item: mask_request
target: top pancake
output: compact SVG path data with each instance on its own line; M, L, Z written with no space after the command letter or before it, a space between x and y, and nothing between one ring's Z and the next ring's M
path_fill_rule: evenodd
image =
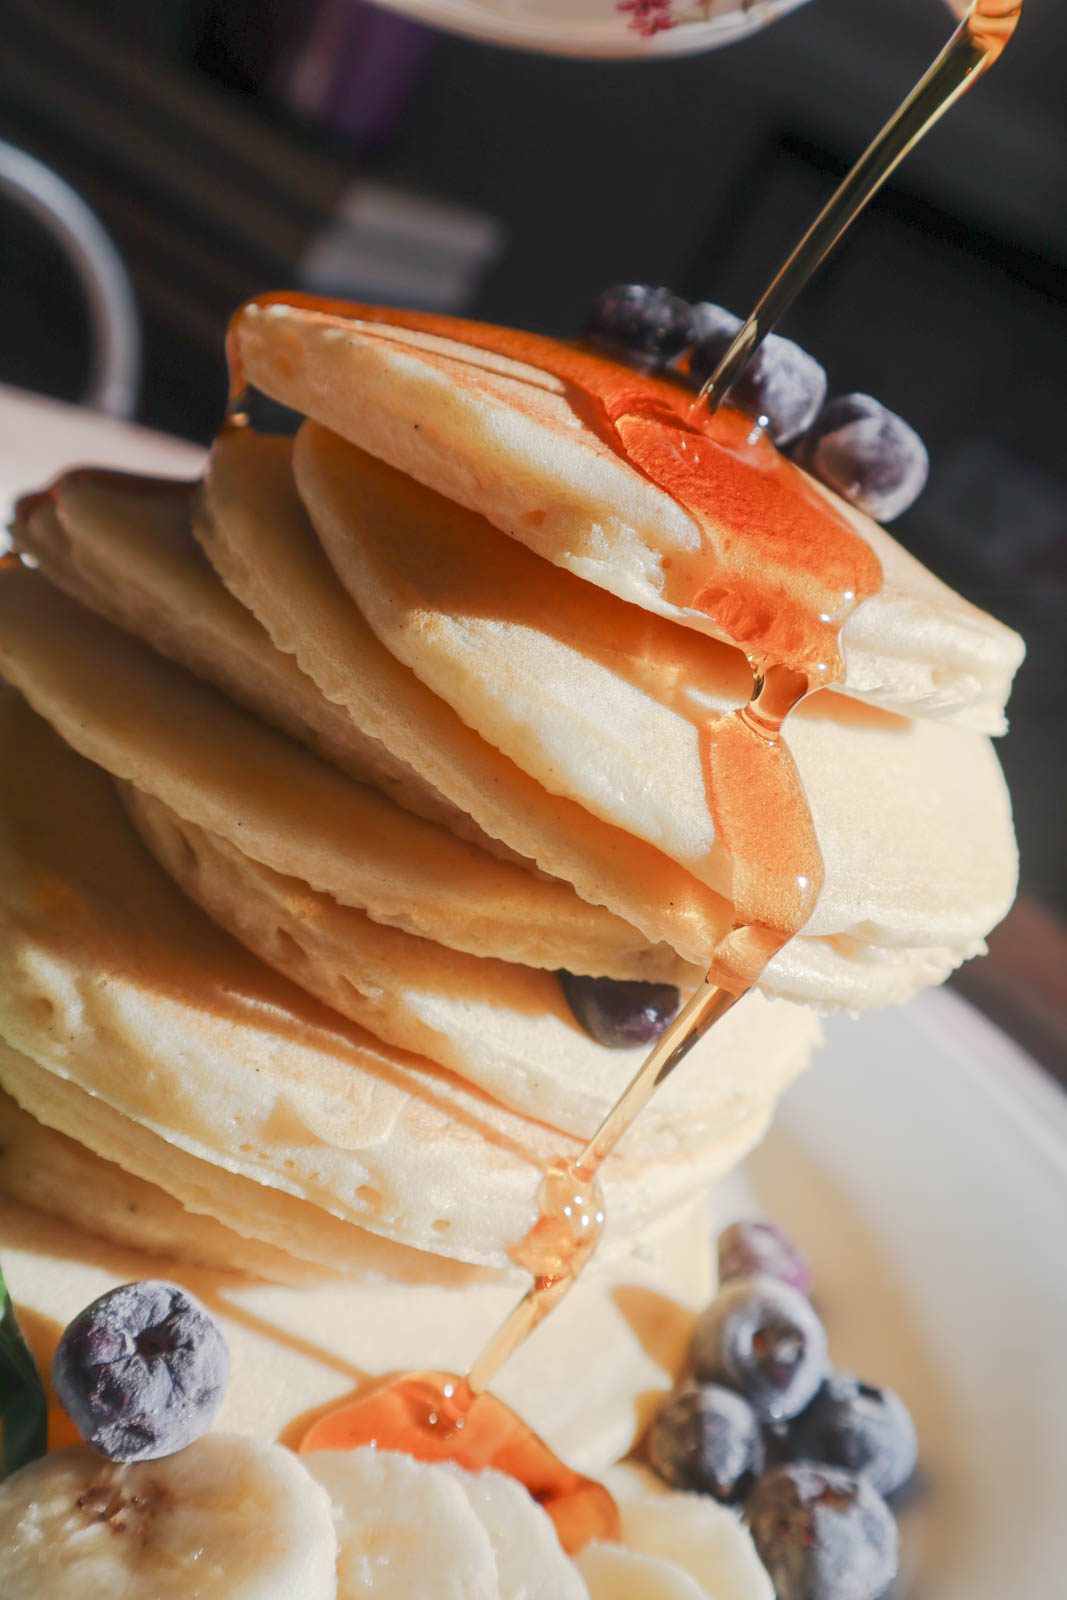
M231 351L240 376L487 520L555 563L641 607L726 638L702 612L673 605L663 592L670 565L716 543L722 528L706 540L696 518L606 446L561 381L536 364L538 341L522 336L523 361L496 354L481 341L499 342L501 334L478 325L356 306L343 314L316 310L294 296L249 303L238 312L231 327ZM960 598L925 569L874 522L815 484L815 489L876 553L884 574L882 589L853 613L843 630L846 692L884 707L990 732L1003 729L1005 700L1024 649L1018 636ZM775 529L768 528L768 559L772 558ZM542 342L546 367L550 364L551 341Z

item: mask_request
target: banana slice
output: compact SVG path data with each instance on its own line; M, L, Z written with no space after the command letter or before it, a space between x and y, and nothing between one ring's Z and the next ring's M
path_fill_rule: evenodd
M551 1520L516 1480L494 1470L468 1473L450 1463L439 1468L455 1480L487 1534L496 1559L499 1600L588 1600L587 1590L576 1568L561 1548Z
M324 1487L333 1503L333 1516L340 1547L337 1562L338 1600L492 1600L502 1595L497 1576L497 1563L490 1537L460 1485L450 1474L402 1455L366 1448L348 1452L314 1452L301 1457L310 1474Z
M689 1573L672 1561L630 1550L621 1545L593 1542L577 1557L577 1566L587 1586L591 1600L711 1600L706 1592Z
M170 1458L127 1466L109 1462L85 1446L47 1455L0 1484L0 1592L5 1600L256 1600L333 1600L336 1594L336 1541L328 1497L287 1449L234 1435L209 1434Z
M700 1591L716 1600L774 1600L774 1587L738 1514L705 1496L668 1490L653 1474L641 1468L626 1466L608 1474L608 1485L620 1505L621 1543L633 1552L673 1564L695 1579ZM664 1589L663 1600L672 1595L671 1589ZM607 1600L611 1591L603 1589L600 1594ZM677 1600L682 1600L683 1591L677 1590ZM661 1591L649 1590L650 1598Z

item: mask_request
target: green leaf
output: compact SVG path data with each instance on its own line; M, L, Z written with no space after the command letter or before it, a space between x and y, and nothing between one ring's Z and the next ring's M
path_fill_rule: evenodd
M45 1453L47 1439L47 1403L44 1388L35 1363L16 1320L13 1306L0 1269L0 1428L3 1452L3 1477Z

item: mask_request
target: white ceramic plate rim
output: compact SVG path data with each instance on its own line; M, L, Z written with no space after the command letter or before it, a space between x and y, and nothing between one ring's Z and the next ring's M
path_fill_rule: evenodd
M727 1200L733 1214L754 1203L794 1232L811 1255L835 1364L900 1390L915 1411L921 1441L922 1489L902 1511L902 1571L891 1600L1063 1600L1067 1588L1067 1198L1067 1096L1024 1052L957 995L944 990L924 994L904 1008L829 1020L823 1056L786 1097L773 1129Z

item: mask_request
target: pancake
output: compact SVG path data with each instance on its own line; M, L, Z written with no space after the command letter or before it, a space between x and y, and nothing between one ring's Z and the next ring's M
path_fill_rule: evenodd
M627 604L542 560L488 524L313 424L303 426L294 453L297 482L327 553L381 641L467 722L542 784L659 849L724 896L730 891L731 864L716 838L704 772L700 730L709 715L745 703L751 676L739 653ZM1006 912L1014 894L1017 864L1007 792L990 742L969 730L895 716L822 693L792 716L784 736L797 761L825 861L826 885L803 936L845 937L892 948L957 946L962 960Z
M323 1279L324 1272L280 1249L241 1236L210 1216L191 1214L165 1190L94 1154L76 1138L68 1137L30 1116L8 1093L0 1092L0 1194L77 1227L90 1217L97 1237L111 1244L214 1269L280 1283L307 1284ZM4 1066L17 1054L0 1042L0 1083L5 1081Z
M369 919L249 861L225 842L193 828L135 792L126 796L135 823L154 855L198 905L262 959L342 1014L400 1048L424 1054L491 1095L495 1102L580 1137L591 1137L643 1060L646 1049L607 1050L577 1025L555 977L499 962L478 960L370 923ZM818 1025L811 1013L750 994L664 1086L623 1148L635 1160L709 1157L738 1124L769 1107L789 1083L818 1037Z
M47 1129L67 1144L77 1141L82 1164L95 1162L131 1182L145 1184L179 1211L188 1226L184 1235L172 1216L176 1240L197 1244L202 1230L214 1226L238 1243L234 1259L204 1260L199 1248L190 1258L178 1244L164 1252L182 1259L244 1270L271 1281L298 1281L344 1274L365 1282L421 1282L453 1287L476 1278L480 1270L367 1233L306 1200L274 1187L263 1170L251 1178L229 1169L209 1147L200 1146L194 1154L131 1119L64 1076L58 1075L0 1040L0 1085L34 1123L38 1140ZM26 1180L19 1189L5 1187L4 1192L78 1224L96 1212L91 1205L78 1210L76 1188L64 1188L62 1206L36 1197ZM118 1238L104 1218L99 1230L104 1237L143 1249L165 1249L163 1242L142 1230L139 1214Z
M445 701L429 691L414 674L384 648L343 589L320 548L292 480L290 442L235 429L216 440L195 521L196 532L227 586L265 626L277 648L291 653L328 700L346 708L353 719L492 835L551 875L569 881L587 902L605 905L642 930L651 945L663 941L702 968L730 923L729 905L662 854L621 830L606 825L575 803L550 793L468 727Z
M290 658L273 648L266 633L221 584L192 536L189 517L196 485L82 467L62 475L48 491L26 497L18 504L11 531L15 548L26 552L56 587L212 683L239 703L312 749L359 782L372 783L415 813L472 835L466 817L319 694Z
M712 556L730 536L729 525L711 516L698 520L606 444L597 411L548 370L561 349L552 341L449 319L355 305L324 313L297 297L274 296L243 306L231 322L230 355L243 379L487 520L546 559L628 601L700 631L716 633L716 626L703 612L671 603L669 572L699 550L707 583L715 581ZM922 567L879 526L810 479L807 491L831 505L878 557L885 578L881 591L851 615L843 631L847 692L894 711L955 722L987 733L1002 731L1004 703L1024 649L1017 635L967 603ZM625 381L670 409L690 402L675 386L629 372ZM768 528L764 562L774 565L773 529Z
M680 966L672 951L649 951L638 931L602 908L589 906L565 884L537 877L392 804L375 789L356 784L134 639L72 602L35 573L11 564L0 576L0 670L81 754L171 805L185 819L218 833L255 859L367 911L371 918L476 954L489 953L527 964L627 978L673 977Z
M86 1304L120 1283L160 1277L181 1283L204 1302L224 1329L231 1356L229 1384L215 1426L268 1439L293 1440L314 1414L347 1396L367 1378L399 1369L466 1368L515 1300L515 1284L488 1281L453 1289L405 1284L324 1284L295 1287L259 1283L110 1244L86 1232L0 1197L0 1258L18 1314L41 1370L47 1373L62 1328ZM713 1257L708 1212L704 1205L671 1221L671 1226L610 1266L595 1265L494 1384L494 1391L526 1417L561 1455L585 1472L600 1472L628 1450L643 1430L684 1360L696 1309L708 1298Z
M43 1070L66 1080L185 1153L294 1197L383 1238L453 1260L499 1269L532 1222L534 1198L544 1165L577 1149L565 1135L507 1110L432 1062L389 1046L323 1007L257 961L195 908L142 848L106 775L71 752L16 696L0 696L0 960L6 977L0 1005L0 1036ZM610 1162L604 1178L611 1222L604 1246L607 1255L693 1194L711 1175L732 1165L761 1135L771 1108L766 1105L693 1161L672 1151L650 1161L624 1152ZM814 1024L803 1012L785 1011L797 1071L807 1061ZM734 1069L743 1079L750 1053L740 1037Z

